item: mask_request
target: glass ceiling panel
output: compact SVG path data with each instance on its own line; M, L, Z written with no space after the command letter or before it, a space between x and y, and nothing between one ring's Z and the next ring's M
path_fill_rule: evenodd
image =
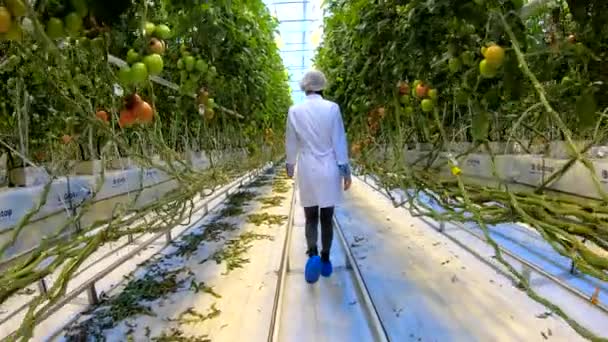
M304 73L312 68L312 59L314 56L316 48L320 42L322 35L322 27L323 12L320 6L323 0L302 0L298 1L284 0L264 0L265 3L269 10L279 21L279 33L277 36L277 44L280 49L280 53L286 68L290 76L290 85L294 102L299 102L303 99L304 95L299 89L298 84Z

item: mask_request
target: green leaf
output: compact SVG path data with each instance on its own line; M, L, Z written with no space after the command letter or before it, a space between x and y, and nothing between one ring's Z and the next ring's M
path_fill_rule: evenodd
M471 130L471 134L474 140L478 142L487 140L489 132L490 126L490 118L489 114L485 110L481 110L474 114L472 120Z
M596 120L597 103L596 102L595 97L592 91L588 90L583 93L577 100L576 105L576 112L579 120L579 124L580 128L587 128L591 127L595 124Z

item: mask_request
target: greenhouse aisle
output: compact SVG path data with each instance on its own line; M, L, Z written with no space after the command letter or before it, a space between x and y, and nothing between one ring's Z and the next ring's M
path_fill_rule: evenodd
M377 310L391 340L436 341L454 340L479 341L543 341L547 339L563 341L584 340L561 319L547 313L547 309L513 286L509 280L433 229L401 208L394 208L390 201L361 181L355 180L343 206L337 209L336 216L352 249Z
M338 237L335 233L332 254L332 260L334 268L333 274L328 278L321 277L317 283L310 285L304 281L304 267L306 262L305 217L296 192L293 228L289 254L290 269L287 274L284 286L284 300L281 313L278 341L374 341L373 336L370 329L361 300L355 287L355 280L352 273L346 268L347 262L345 252L341 244L337 241Z

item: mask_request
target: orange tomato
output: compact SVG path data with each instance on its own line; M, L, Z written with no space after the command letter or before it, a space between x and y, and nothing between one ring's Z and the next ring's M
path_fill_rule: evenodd
M420 84L418 84L416 88L416 94L419 98L423 98L426 97L429 89L426 85Z
M134 115L133 111L126 109L125 109L120 112L119 120L118 123L121 128L125 128L130 127L135 123L136 119L135 115Z
M153 121L154 115L153 110L149 103L145 102L146 101L142 101L138 103L137 103L133 109L133 112L137 121L141 123L149 123Z
M401 81L399 81L398 86L399 90L399 94L402 95L408 94L410 91L409 85L405 82Z
M68 143L72 142L73 137L71 135L65 134L61 137L61 140L64 145L65 144L70 144Z
M12 24L10 11L5 7L1 6L0 7L0 33L4 33L8 32Z
M100 120L107 123L108 121L109 123L109 117L107 112L102 110L100 110L96 112L95 116Z

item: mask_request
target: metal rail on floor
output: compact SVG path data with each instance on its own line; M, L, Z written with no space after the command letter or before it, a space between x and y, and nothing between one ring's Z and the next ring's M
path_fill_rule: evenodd
M98 304L99 300L95 284L113 271L119 266L125 263L153 243L165 235L168 245L172 240L180 236L190 229L184 229L177 236L172 236L171 232L175 226L172 226L157 233L150 238L139 244L137 248L115 261L107 267L100 271L76 288L63 296L43 315L37 320L36 324L42 322L81 294L86 292L88 301L90 305ZM222 203L220 202L212 207L208 206L222 196L229 196L234 189L239 188L249 183L273 165L271 164L245 174L234 181L227 184L223 190L208 198L204 198L202 203L191 211L193 215L198 213L204 209L203 215L195 221L189 223L190 228L205 219L206 215ZM6 323L12 316L20 312L26 308L29 304L25 304L6 317L0 324ZM79 317L77 316L68 322L57 330L55 334L61 333L64 327L74 322ZM38 286L43 294L48 285L43 282ZM4 338L14 337L14 332ZM106 257L114 253L106 253ZM122 245L118 247L121 249L126 245ZM132 237L128 241L133 242ZM138 236L142 237L145 233Z
M357 294L363 304L363 309L375 341L384 342L388 342L389 338L374 304L368 290L352 252L339 223L334 217L334 229L346 255L346 270L352 272ZM280 323L284 299L286 279L288 273L290 269L290 255L296 197L296 184L294 184L285 238L283 245L282 257L278 277L273 310L268 337L268 342L280 342Z
M375 341L389 341L388 334L381 320L377 309L373 302L369 291L352 252L349 244L342 230L342 228L338 220L334 217L334 229L343 247L347 257L347 269L350 269L354 275L356 286L363 301L366 309L366 314L374 335Z
M498 246L501 253L503 253L521 264L526 278L529 282L532 271L538 275L556 284L576 296L588 302L590 297L556 277L550 274L537 265L530 262L522 258L502 247ZM514 276L504 269L500 268L497 264L492 263L469 247L464 244L456 238L445 232L445 226L446 222L434 222L423 217L418 217L424 222L435 229L448 238L462 247L482 261L490 266L497 271L511 279L516 280ZM459 222L451 222L449 223L485 243L487 243L485 237L474 232ZM376 185L368 182L367 177L357 177L369 186L390 200L389 196ZM603 312L608 314L608 307L600 303L593 305ZM400 206L405 208L404 203Z

